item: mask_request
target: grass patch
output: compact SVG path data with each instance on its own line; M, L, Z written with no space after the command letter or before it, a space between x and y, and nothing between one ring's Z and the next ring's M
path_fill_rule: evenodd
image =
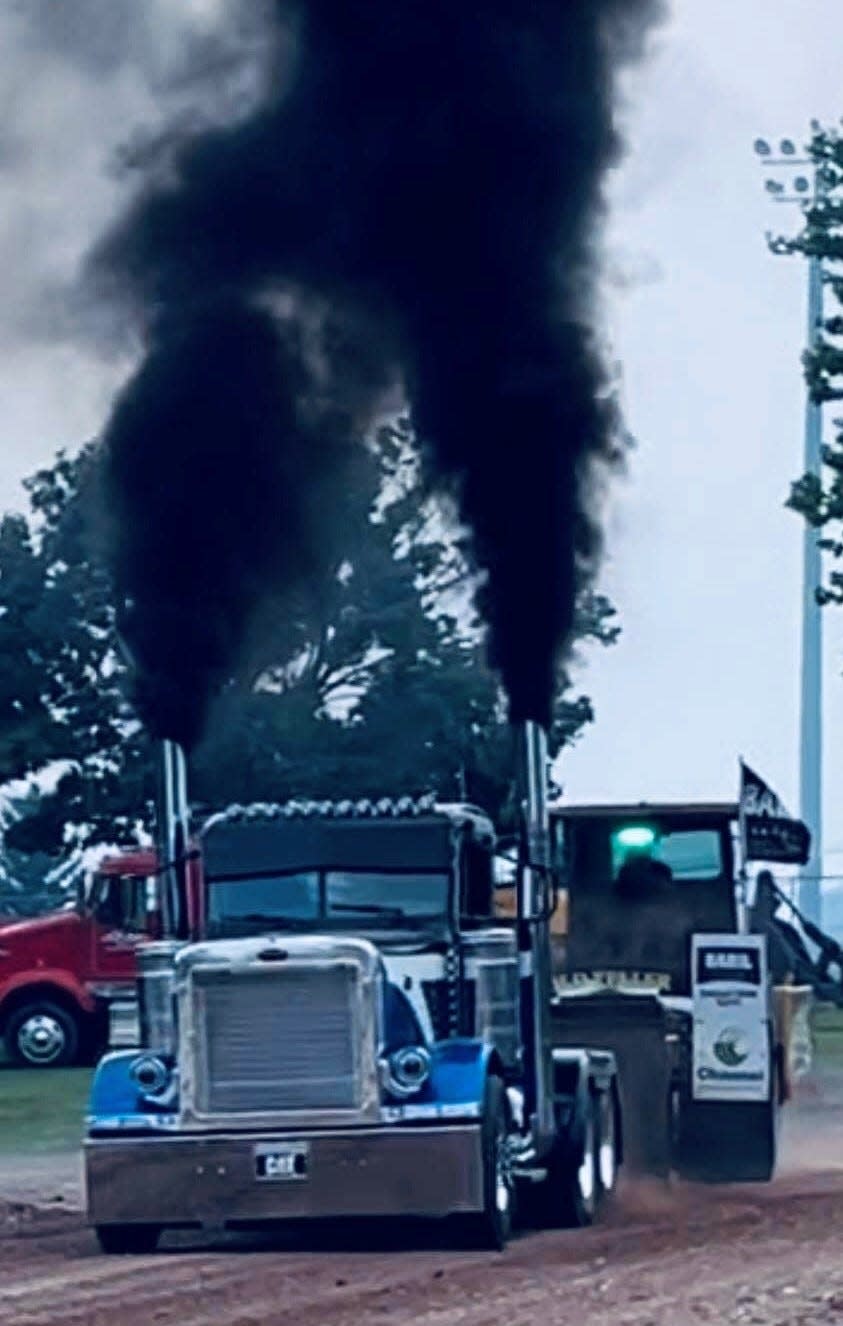
M843 1070L843 1010L833 1005L817 1004L812 1008L811 1019L814 1046L815 1066L838 1070Z
M0 1157L47 1155L74 1150L81 1144L93 1070L80 1068L48 1070L17 1069L0 1064ZM834 1073L843 1073L843 1010L831 1005L814 1005L811 1014L814 1049L814 1071L826 1069Z
M0 1155L28 1154L47 1154L75 1149L81 1144L92 1073L90 1069L21 1070L3 1067L0 1071Z

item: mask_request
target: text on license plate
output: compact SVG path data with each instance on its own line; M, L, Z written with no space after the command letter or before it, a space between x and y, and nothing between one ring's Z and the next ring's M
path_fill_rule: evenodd
M309 1165L309 1146L306 1142L278 1143L256 1143L255 1150L256 1177L261 1180L301 1180L308 1177Z

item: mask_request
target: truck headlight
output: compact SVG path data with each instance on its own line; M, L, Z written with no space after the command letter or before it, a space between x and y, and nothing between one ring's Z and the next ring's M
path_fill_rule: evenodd
M162 1094L170 1084L171 1072L163 1061L156 1056L147 1054L140 1056L133 1061L129 1069L130 1078L141 1093L147 1096L156 1096Z
M428 1051L422 1046L408 1046L398 1050L389 1056L387 1063L386 1085L389 1091L396 1096L409 1097L420 1091L430 1077L431 1061Z

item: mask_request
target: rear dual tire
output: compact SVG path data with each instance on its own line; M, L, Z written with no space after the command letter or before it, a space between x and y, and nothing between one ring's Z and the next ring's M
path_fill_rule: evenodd
M597 1179L600 1202L605 1204L613 1197L617 1183L620 1160L620 1139L618 1125L619 1112L614 1090L601 1092L596 1099L597 1127Z
M592 1225L615 1191L618 1166L618 1144L616 1106L613 1092L604 1091L589 1097L582 1121L582 1143L574 1160L565 1150L559 1149L550 1158L547 1175L534 1194L537 1222L541 1227L558 1228L580 1228Z

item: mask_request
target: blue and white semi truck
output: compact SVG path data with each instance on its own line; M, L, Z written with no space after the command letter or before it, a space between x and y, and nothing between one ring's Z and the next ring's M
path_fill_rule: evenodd
M556 897L545 800L546 750L542 729L523 726L524 823L518 872L516 916L505 922L495 912L495 834L490 820L475 807L410 801L252 806L214 816L188 845L178 752L170 747L166 852L190 868L174 870L167 908L171 934L140 952L138 986L142 1048L107 1054L95 1072L84 1152L88 1217L105 1252L152 1251L167 1228L237 1227L302 1218L452 1217L475 1244L502 1249L518 1217L543 1224L588 1225L613 1190L623 1147L614 1055L605 1050L553 1045L550 919Z

